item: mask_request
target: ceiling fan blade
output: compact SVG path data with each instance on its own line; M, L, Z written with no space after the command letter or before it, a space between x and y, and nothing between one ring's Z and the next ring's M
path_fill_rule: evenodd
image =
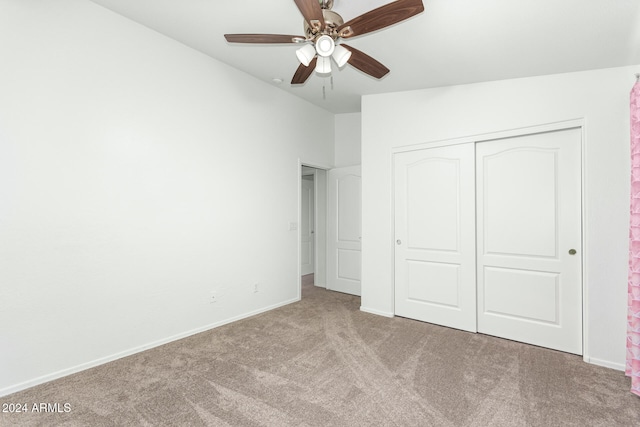
M294 75L292 79L291 84L303 84L308 79L315 69L317 60L317 56L313 58L308 67L307 65L305 68L304 64L300 64Z
M348 61L349 64L363 72L375 78L379 79L386 75L390 70L384 65L368 55L352 47L345 44L340 44L345 48L351 52L351 56Z
M309 25L313 28L314 26L314 22L316 22L315 26L319 25L318 29L322 29L324 26L324 16L318 0L294 0L298 8L305 19Z
M398 0L370 11L351 20L338 27L337 31L341 38L345 38L354 37L378 30L405 20L424 11L424 6L421 0Z
M291 43L296 43L298 38L301 41L306 39L302 36L289 35L267 34L225 34L225 38L228 42L235 43L264 43L268 44Z

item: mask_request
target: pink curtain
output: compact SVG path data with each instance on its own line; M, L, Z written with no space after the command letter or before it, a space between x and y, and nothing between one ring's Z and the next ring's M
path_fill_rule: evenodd
M629 260L628 291L628 309L626 373L632 380L631 392L640 396L640 82L637 81L632 89L630 98L631 140L631 203L630 210L631 216L629 237L630 239Z

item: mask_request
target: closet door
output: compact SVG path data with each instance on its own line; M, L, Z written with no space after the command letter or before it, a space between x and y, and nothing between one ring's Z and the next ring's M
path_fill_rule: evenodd
M580 152L581 130L577 128L478 143L476 149L477 190L478 316L478 331L483 333L582 355L581 217L581 183Z
M401 316L469 331L476 331L475 231L475 179L474 144L470 143L395 154L394 158L395 240L395 314Z

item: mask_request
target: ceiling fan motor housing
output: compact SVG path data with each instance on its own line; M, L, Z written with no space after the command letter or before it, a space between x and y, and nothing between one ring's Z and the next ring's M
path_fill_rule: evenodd
M336 29L344 23L343 18L338 14L328 9L322 9L322 11L325 23L324 29L318 32L313 28L305 21L304 26L305 34L308 40L314 40L320 36L325 35L329 36L335 40L338 36Z

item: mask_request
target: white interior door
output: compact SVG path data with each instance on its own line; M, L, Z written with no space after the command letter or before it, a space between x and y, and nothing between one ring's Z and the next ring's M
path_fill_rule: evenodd
M401 316L474 332L476 327L475 236L475 178L474 143L469 143L395 154L394 158L395 190L395 314Z
M357 295L361 295L361 166L350 166L352 167L337 168L330 170L328 174L328 224L327 289Z
M582 354L581 220L581 185L580 152L581 130L577 128L477 143L477 199L478 263L477 270L478 292L478 331L484 333L572 353Z
M315 256L314 252L315 246L314 237L314 228L315 220L314 215L315 211L314 202L314 184L313 175L302 176L301 195L301 221L300 226L301 252L300 256L301 260L301 275L305 275L314 273Z

